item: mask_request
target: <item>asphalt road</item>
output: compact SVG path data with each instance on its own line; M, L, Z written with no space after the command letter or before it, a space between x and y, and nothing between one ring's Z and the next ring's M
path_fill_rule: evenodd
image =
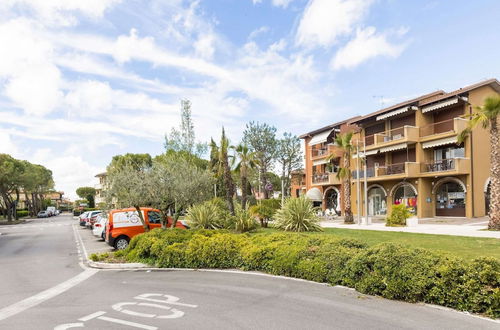
M252 274L220 272L190 271L132 271L102 270L90 274L88 278L49 299L0 321L0 329L63 329L74 328L103 329L334 329L498 329L500 324L460 313L421 305L410 304L362 295L352 290L307 282ZM32 223L9 229L0 228L0 308L0 319L6 306L85 272L78 264L78 256L71 225L77 222L68 218L57 218L54 223L38 224L43 230L28 227ZM79 230L86 241L98 242L90 237L90 231ZM38 238L34 241L29 238L34 235Z

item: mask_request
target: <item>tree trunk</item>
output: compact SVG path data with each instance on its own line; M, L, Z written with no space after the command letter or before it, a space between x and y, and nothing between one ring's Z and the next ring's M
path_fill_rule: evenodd
M223 166L224 170L224 180L226 191L226 201L230 212L234 217L235 213L235 212L233 200L233 184L232 180L231 173L227 156L227 152L222 155Z
M491 195L489 216L490 218L488 226L489 229L500 230L500 150L499 152L500 144L500 140L498 126L498 118L495 118L490 121L490 141L491 151L490 155L491 177Z
M181 207L176 205L178 204L176 202L174 209L173 220L171 226L172 229L175 228L177 223L180 216Z
M247 181L246 174L243 173L241 176L241 181L242 199L242 207L245 211L246 208L247 194Z
M268 191L267 191L266 187L267 183L267 179L266 170L265 166L261 166L260 170L261 172L261 181L259 184L261 185L263 192L264 195L264 199L269 199ZM260 199L260 196L259 197Z
M134 206L136 210L138 213L138 215L143 226L145 232L149 232L149 227L146 223L141 210L139 206Z
M343 186L344 208L344 222L349 224L354 223L354 218L352 213L351 204L351 192L350 169L350 154L345 152L344 157L344 167L348 172L346 177L343 181Z

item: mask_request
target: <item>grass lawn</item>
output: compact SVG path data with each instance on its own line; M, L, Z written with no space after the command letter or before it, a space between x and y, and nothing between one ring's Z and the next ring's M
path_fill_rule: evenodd
M425 248L431 250L452 254L470 260L479 257L486 256L493 257L500 260L500 239L490 238L465 237L461 236L439 235L395 232L389 232L369 230L338 229L336 228L325 228L323 233L319 234L336 236L340 238L350 238L357 239L366 243L371 246L379 243L386 242L399 243L407 246ZM271 229L259 230L259 232L277 232L277 230ZM309 233L314 235L316 233Z

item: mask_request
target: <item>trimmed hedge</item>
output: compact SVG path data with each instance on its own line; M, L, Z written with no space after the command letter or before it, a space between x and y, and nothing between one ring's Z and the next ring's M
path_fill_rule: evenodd
M118 253L131 262L142 262L161 267L190 268L236 268L270 273L332 284L352 287L362 293L381 296L385 298L413 302L422 302L441 305L469 312L486 314L491 317L500 318L500 262L492 258L480 258L471 262L422 249L408 248L398 244L385 243L370 247L357 240L336 238L322 234L299 234L291 233L261 234L236 234L222 230L205 230L155 229L150 232L135 236L126 250Z
M29 211L27 210L18 210L16 211L17 215L18 218L25 217L29 216Z

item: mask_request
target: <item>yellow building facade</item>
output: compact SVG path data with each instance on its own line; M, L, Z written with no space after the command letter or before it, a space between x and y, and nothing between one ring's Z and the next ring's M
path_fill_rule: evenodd
M461 131L467 127L469 115L482 105L487 97L500 94L500 84L495 78L473 85L464 87L452 92L436 91L363 116L354 118L319 129L301 136L305 143L305 180L307 196L324 209L343 214L342 184L336 175L337 168L343 164L342 151L333 142L336 135L348 131L354 132L352 142L354 150L350 160L351 178L351 203L354 214L365 215L365 193L367 198L368 215L372 217L386 217L394 204L406 204L418 218L449 217L478 217L487 215L489 199L489 132L481 127L475 128L465 143L457 144L457 138ZM364 172L366 163L366 181Z

